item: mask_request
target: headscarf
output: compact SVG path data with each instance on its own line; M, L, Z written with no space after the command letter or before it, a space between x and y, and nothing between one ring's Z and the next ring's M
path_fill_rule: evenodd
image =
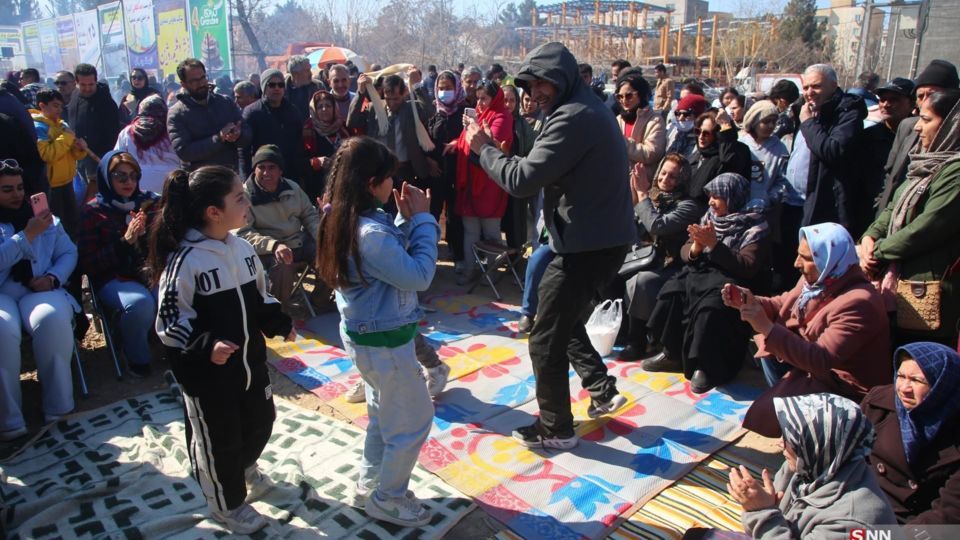
M929 185L943 167L950 163L960 159L960 103L958 101L944 119L928 150L923 150L919 139L909 154L910 159L902 195L896 202L888 228L888 237L905 227L908 219L915 215L917 207L923 199Z
M816 266L820 273L816 282L812 284L805 282L800 296L795 306L798 320L803 323L805 316L806 306L809 301L821 295L826 288L845 274L851 266L858 266L859 262L854 241L846 229L837 223L826 222L821 224L802 227L799 231L799 241L806 239Z
M749 109L745 115L742 124L743 130L748 133L752 133L757 124L763 119L770 116L779 116L779 111L776 106L772 101L764 99L753 104Z
M158 95L154 94L149 96L139 103L137 114L131 124L132 138L139 154L151 148L159 143L165 142L169 145L166 125L167 107L163 99Z
M466 99L466 95L459 76L451 70L443 70L437 77L434 86L434 93L436 106L438 111L442 111L445 115L450 116L456 114L459 107ZM444 102L439 97L439 84L440 78L451 77L454 79L454 97L451 103Z
M18 209L12 209L0 207L0 223L8 223L12 225L15 233L23 230L28 222L33 216L32 207L27 203L27 199L25 196L21 205ZM25 257L11 267L10 276L16 281L27 287L33 277L32 266L29 258Z
M795 479L790 485L794 499L802 499L830 482L842 467L857 460L862 461L870 454L875 435L874 428L856 403L842 396L826 393L819 393L785 398L775 397L773 403L785 442L797 456Z
M311 123L315 131L322 136L329 136L339 135L344 138L349 136L344 124L345 119L341 117L336 102L335 96L326 90L320 90L313 95L310 100L308 105ZM323 99L328 99L333 103L334 113L333 121L328 122L321 120L319 113L318 102Z
M109 166L114 156L125 153L130 154L124 151L112 150L102 157L97 170L97 179L98 191L96 198L98 205L102 208L126 213L139 211L142 205L148 201L156 202L160 199L159 195L153 192L140 190L138 181L136 190L129 199L121 197L114 191L110 177Z
M651 197L652 201L660 213L667 213L675 209L679 201L687 198L687 193L688 187L692 174L692 169L688 162L681 157L681 168L677 180L677 186L671 193L661 191L657 185L657 181L660 172L664 165L668 160L665 158L661 160L655 173L652 180L653 184L651 187L652 196Z
M701 220L701 225L712 223L716 232L718 240L734 251L738 251L749 245L759 241L768 235L769 229L766 219L762 214L754 212L742 212L748 200L750 189L749 181L741 175L734 173L723 173L706 184L704 191L726 201L728 212L725 216L717 216L711 207Z
M926 342L918 342L906 345L897 349L894 354L894 370L898 370L902 353L908 354L920 367L929 385L929 391L924 400L910 411L905 408L899 397L895 397L895 401L905 453L909 466L915 467L924 451L936 438L945 424L956 418L960 410L960 400L956 395L960 387L960 355L949 347L938 343Z
M144 69L138 67L132 69L131 72L136 72L143 77L144 82L144 86L140 88L133 87L131 82L131 87L130 92L138 102L149 96L158 94L156 90L150 86L149 77Z

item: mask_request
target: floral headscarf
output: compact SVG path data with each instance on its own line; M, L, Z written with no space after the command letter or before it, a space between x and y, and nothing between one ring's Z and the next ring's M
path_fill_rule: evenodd
M799 322L803 322L807 303L814 298L822 294L826 287L844 275L851 266L857 266L859 262L854 241L845 228L839 224L827 222L820 224L803 227L799 230L799 237L800 241L806 240L817 268L820 272L816 283L804 283L802 292L795 306Z

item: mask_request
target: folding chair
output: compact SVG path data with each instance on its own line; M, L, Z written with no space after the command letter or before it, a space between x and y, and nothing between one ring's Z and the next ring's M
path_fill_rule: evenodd
M501 301L502 297L495 285L502 277L498 271L502 267L508 269L512 274L521 292L523 292L523 281L517 273L516 265L522 261L522 251L497 242L479 241L472 246L472 251L476 262L481 269L482 275L493 291L497 300ZM467 292L471 294L481 280L477 279L470 287Z
M88 294L93 311L93 325L95 330L99 333L104 336L107 346L114 364L117 379L121 379L123 374L116 348L114 344L114 337L113 332L110 326L109 315L104 311L88 277L84 276L85 280L86 286L82 288L83 293Z
M310 263L295 263L303 266L299 271L299 276L292 289L291 293L291 297L299 292L306 306L312 317L316 317L316 313L304 286L304 281L308 274L312 273L315 278L315 286L320 283L319 274L317 270Z

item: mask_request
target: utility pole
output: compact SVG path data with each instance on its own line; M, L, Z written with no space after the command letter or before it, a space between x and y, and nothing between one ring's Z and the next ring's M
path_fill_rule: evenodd
M870 28L870 23L872 18L873 0L865 0L864 11L865 9L864 19L861 23L860 41L858 50L856 66L856 76L865 71L867 44Z

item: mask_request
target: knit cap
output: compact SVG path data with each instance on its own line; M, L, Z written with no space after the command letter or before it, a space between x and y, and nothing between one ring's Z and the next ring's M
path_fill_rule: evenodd
M282 169L284 169L284 159L279 147L273 144L268 144L262 146L257 150L252 159L252 167L255 168L260 163L266 161L272 162Z

